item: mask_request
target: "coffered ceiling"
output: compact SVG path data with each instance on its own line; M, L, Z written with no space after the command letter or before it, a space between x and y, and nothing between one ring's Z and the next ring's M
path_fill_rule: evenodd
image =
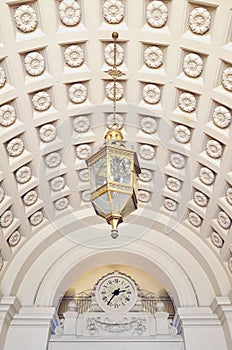
M166 218L168 230L181 224L206 243L221 262L229 277L232 273L232 168L231 110L232 106L232 47L231 38L232 0L217 0L207 1L167 0L161 1L135 0L41 0L33 1L1 0L0 5L0 229L0 268L4 273L13 258L29 240L45 228L73 215L80 226L80 221L89 229L76 241L86 243L88 233L99 225L110 240L110 228L100 219L96 218L90 205L89 180L85 161L103 141L103 135L112 122L112 108L113 86L106 72L113 64L112 31L119 32L116 65L124 74L117 83L117 119L125 138L137 152L142 170L139 181L139 212L127 220L132 224L142 216L143 226L154 224L161 216ZM146 222L146 216L149 212L150 220Z

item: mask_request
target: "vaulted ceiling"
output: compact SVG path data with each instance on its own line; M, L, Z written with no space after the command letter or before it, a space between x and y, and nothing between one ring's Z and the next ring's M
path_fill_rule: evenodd
M0 4L0 229L0 268L4 275L14 258L33 237L37 237L39 245L40 233L53 225L61 235L67 235L78 244L88 245L100 248L116 246L138 239L151 227L161 222L160 233L171 237L172 231L178 226L196 236L198 241L203 241L221 264L226 275L230 278L232 271L232 168L231 110L232 106L232 45L231 41L232 17L232 2L228 0L197 1L175 0L154 1L142 0L94 0L39 0L35 1L3 0ZM142 170L139 181L139 211L128 218L128 222L121 225L119 239L112 241L107 223L95 216L90 204L89 179L85 161L103 141L103 135L112 122L112 108L113 86L106 72L113 64L112 31L118 31L117 62L118 68L125 73L117 82L117 117L125 140L129 141L137 152Z

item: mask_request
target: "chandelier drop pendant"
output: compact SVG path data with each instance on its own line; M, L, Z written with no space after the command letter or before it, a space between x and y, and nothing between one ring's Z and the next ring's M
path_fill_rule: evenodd
M111 227L111 238L118 238L118 225L123 222L123 219L138 208L138 176L141 172L136 153L131 149L128 148L128 143L123 140L123 136L120 130L116 117L116 84L118 79L125 74L117 68L116 61L116 42L118 38L118 33L113 31L112 36L114 43L114 62L113 67L106 72L111 78L113 82L113 118L112 123L105 136L105 141L103 146L87 160L87 164L89 171L91 199L90 200L95 210L96 214L104 218Z

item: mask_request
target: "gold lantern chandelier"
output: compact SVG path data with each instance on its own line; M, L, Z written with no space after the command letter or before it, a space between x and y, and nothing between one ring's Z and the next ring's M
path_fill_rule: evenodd
M113 120L111 128L106 132L104 145L94 154L87 160L87 164L89 171L91 198L91 202L95 210L96 214L106 219L107 223L112 226L111 235L114 239L118 237L118 225L123 222L125 217L138 208L138 200L137 196L138 192L138 176L141 171L139 165L136 153L132 150L126 149L126 143L120 130L116 118L116 83L118 78L124 74L116 67L116 43L118 36L118 32L113 32L112 37L114 40L114 63L112 69L109 69L107 72L113 80Z

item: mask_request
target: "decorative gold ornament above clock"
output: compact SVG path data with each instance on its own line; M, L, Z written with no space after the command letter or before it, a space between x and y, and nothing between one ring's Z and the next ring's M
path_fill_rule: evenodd
M98 282L95 287L95 295L96 301L100 308L106 312L127 312L131 310L136 303L138 295L138 287L134 280L129 276L125 274L118 271L114 271L114 272L102 277Z

